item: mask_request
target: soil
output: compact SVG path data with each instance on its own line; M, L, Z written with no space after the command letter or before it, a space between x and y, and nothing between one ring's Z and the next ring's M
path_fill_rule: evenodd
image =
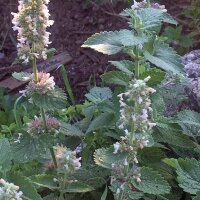
M96 4L89 4L87 8L83 8L84 6L83 0L51 0L49 8L50 8L51 17L56 23L48 30L52 33L51 38L52 43L50 47L56 48L58 53L62 52L67 50L72 57L72 61L66 66L71 84L77 100L80 101L84 99L84 94L86 93L89 86L99 82L99 77L104 71L109 69L108 60L116 59L122 58L123 55L119 55L112 57L101 54L89 49L81 48L81 46L86 39L93 34L101 31L118 30L127 27L126 21L118 16L116 15L126 7L125 3L119 3L114 6L108 5L100 6ZM16 33L13 32L11 26L11 18L10 13L11 11L15 12L17 8L17 0L10 0L5 3L5 0L0 0L0 45L3 43L2 49L0 48L0 67L6 67L11 65L16 56ZM184 6L189 4L188 0L182 1L179 5L177 1L170 0L164 1L168 10L175 16L180 12L180 9L184 9ZM57 85L64 86L58 69L52 73L55 77ZM3 41L5 37L5 43Z

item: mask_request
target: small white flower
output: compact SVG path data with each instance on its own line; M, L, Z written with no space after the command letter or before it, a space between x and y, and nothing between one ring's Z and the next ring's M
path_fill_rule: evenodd
M118 142L117 141L114 145L113 143L114 149L114 150L113 154L117 154L121 146L122 145Z

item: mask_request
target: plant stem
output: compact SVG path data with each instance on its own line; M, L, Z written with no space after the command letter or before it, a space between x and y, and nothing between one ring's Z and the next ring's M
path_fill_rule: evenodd
M47 123L44 109L42 107L41 109L41 114L44 126L44 128L47 134L48 130Z
M61 74L64 81L65 86L69 96L72 104L75 105L75 103L76 105L75 100L71 86L68 78L67 72L63 64L61 67Z
M139 62L139 48L137 45L136 52L136 62L135 73L135 77L136 79L139 78L140 74L140 70L139 67L140 69Z
M56 168L58 167L57 164L57 163L54 151L52 147L51 146L50 151L53 161L55 169Z
M38 81L38 72L36 59L35 55L32 61L33 66L34 80L37 84ZM32 46L32 52L35 53L35 43L33 43Z
M147 0L147 4L149 8L151 4L150 5L150 0Z

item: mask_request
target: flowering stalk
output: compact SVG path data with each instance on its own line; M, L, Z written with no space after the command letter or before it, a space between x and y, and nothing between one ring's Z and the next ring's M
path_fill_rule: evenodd
M76 156L76 152L69 149L65 147L57 145L53 148L55 152L55 158L58 166L57 167L58 172L64 174L64 177L62 177L58 180L60 187L60 193L59 200L63 200L65 191L68 185L69 184L77 180L69 180L68 177L74 173L78 170L79 170L81 166L81 161L80 163L81 157L77 158Z
M118 125L119 129L123 130L126 136L122 136L120 142L116 142L114 145L114 150L113 154L117 154L119 152L128 152L127 156L123 162L112 165L113 176L112 177L112 182L116 180L123 180L122 186L130 182L130 178L135 178L138 183L142 181L140 178L140 169L138 166L137 154L139 149L143 149L145 147L149 145L149 141L151 130L156 124L151 121L149 113L152 112L151 104L150 95L156 91L152 88L147 86L146 83L150 78L149 76L143 80L139 80L135 79L131 81L126 92L118 95L120 99L120 117ZM120 187L115 195L115 199L122 200L123 198L124 187Z

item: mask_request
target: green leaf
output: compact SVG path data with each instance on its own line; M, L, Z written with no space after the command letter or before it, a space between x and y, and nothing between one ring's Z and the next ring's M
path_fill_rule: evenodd
M92 131L96 131L95 130L104 128L108 127L112 125L114 121L114 114L112 113L102 113L92 121L88 128L86 133L88 133Z
M62 123L61 125L60 132L61 132L65 135L69 136L82 137L86 135L77 127L77 126L66 123Z
M17 73L19 72L14 72L13 74L12 72L12 76L16 79L21 81L25 81L25 82L31 79L32 74L27 72L21 72Z
M96 164L105 168L112 169L112 164L119 163L123 163L126 157L127 157L127 153L123 152L124 153L119 153L115 154L113 153L114 151L114 147L109 147L111 148L105 148L97 149L94 154L94 160Z
M141 182L139 183L134 179L131 180L131 182L135 188L145 193L158 195L159 194L165 194L170 193L170 187L168 183L158 172L154 171L150 168L146 167L142 167L141 170Z
M17 162L18 162L22 163L31 161L36 160L40 161L45 159L49 159L50 154L49 153L49 149L52 145L53 144L53 140L52 136L48 135L42 135L38 137L32 137L27 133L25 134L23 134L22 139L21 137L20 143L13 143L11 146L12 151L14 160Z
M98 104L104 102L104 101L112 98L112 92L110 88L106 87L100 88L102 87L95 87L91 89L89 93L85 95L88 100L96 104Z
M122 60L120 61L109 61L111 64L115 66L115 67L128 75L133 75L134 67L135 66L134 62L127 60Z
M144 44L147 40L148 39L144 36L139 36L135 35L133 31L127 30L121 30L119 31L109 32L105 32L97 33L90 37L82 46L83 47L88 47L93 49L99 52L109 55L115 54L121 51L126 47L137 46L135 45L140 45Z
M35 188L29 179L18 173L13 173L10 175L10 179L15 185L19 186L20 190L21 191L22 191L24 196L25 196L26 199L31 200L42 200L41 196L38 194Z
M197 194L197 193L200 189L200 161L195 160L197 159L191 158L193 159L178 159L178 164L179 164L176 171L178 175L177 179L179 183L179 185L184 191L189 193L192 194Z
M12 155L10 144L8 140L9 139L3 138L5 139L0 139L0 172L8 172L11 168L11 161L13 156Z
M142 9L135 10L131 9L125 9L122 13L123 16L129 16L132 18L129 23L132 28L136 27L135 26L135 22L134 19L137 19L141 21L141 29L146 30L150 30L154 29L158 27L164 22L177 25L177 23L170 15L164 12L160 9L150 8L146 8Z
M196 146L194 144L193 142L188 136L183 134L182 132L183 131L177 128L179 127L174 127L173 124L175 123L175 119L173 118L165 117L161 116L156 119L156 125L157 123L156 129L159 131L154 131L153 135L154 139L158 142L161 142L168 143L168 144L183 148L192 149Z
M174 168L176 168L178 164L178 160L173 158L166 158L162 160L164 161L163 162L170 166Z
M107 199L107 195L108 191L107 184L105 188L105 189L101 197L101 200L106 200Z
M51 175L43 174L39 174L41 175L37 175L30 177L30 178L32 182L33 183L37 186L47 188L53 190L58 189L56 182L54 180L55 176Z
M79 182L79 181L77 182L73 182L70 184L68 186L65 190L65 192L74 193L82 193L89 192L95 190L93 187L85 183Z
M106 73L105 72L102 76L101 74L101 79L106 83L110 84L114 84L118 85L125 86L127 85L131 78L130 76L123 72L119 71L110 71Z
M65 108L67 103L67 99L66 95L62 89L60 88L55 88L54 90L50 91L46 94L40 95L42 94L37 93L33 93L32 96L33 103L40 108L42 108L46 110L57 110Z
M166 44L156 41L154 45L154 51L152 55L147 51L144 52L145 59L149 61L156 66L168 72L172 72L176 74L181 73L183 73L183 65L181 59L182 58L178 55L176 53L168 44Z
M200 191L198 191L196 195L192 200L199 200L200 198Z
M200 113L195 112L190 110L183 110L177 114L178 121L177 121L182 128L183 129L183 133L187 135L192 137L196 137L200 136Z
M139 163L141 163L143 165L150 166L154 166L158 164L162 159L166 158L166 154L159 148L153 147L149 148L146 148L142 149L139 153Z
M165 77L165 72L159 69L155 68L150 68L152 69L147 70L143 73L140 75L140 79L143 79L149 76L151 77L149 81L147 83L150 87L155 86L161 83L161 81L163 81Z
M137 200L141 199L144 195L144 193L137 191L133 191L131 187L131 184L126 183L124 184L123 185L123 195L124 199L131 200ZM112 181L112 183L110 187L109 186L110 190L114 193L117 193L118 187L119 189L122 185L121 182L114 180L116 181Z

